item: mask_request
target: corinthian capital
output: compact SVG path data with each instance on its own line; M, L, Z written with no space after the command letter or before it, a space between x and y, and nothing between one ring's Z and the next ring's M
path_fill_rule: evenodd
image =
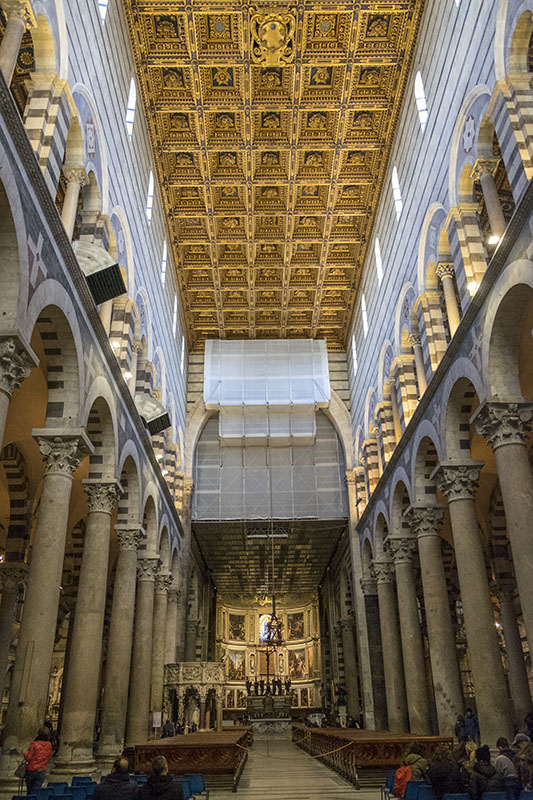
M442 462L437 468L431 476L437 480L438 487L442 493L446 496L449 502L466 499L474 499L479 483L479 478L483 462L472 462L461 464L449 462Z
M161 573L156 576L155 581L155 592L158 594L167 594L169 588L172 582L172 576L169 574L161 574Z
M181 591L175 582L172 582L168 589L168 601L171 602L177 603L181 596Z
M22 584L26 583L28 576L28 567L26 564L18 563L4 563L0 569L0 586L2 589L15 588Z
M533 403L526 402L490 400L483 403L477 410L471 419L478 433L485 438L494 450L506 445L515 444L522 444L526 441L528 432L532 429L531 421L533 416Z
M371 575L375 580L378 586L381 584L385 584L392 583L394 578L394 569L392 561L378 561L374 560L371 565Z
M115 526L115 530L116 532L120 550L131 551L136 551L145 537L144 529L140 525L133 527L129 527Z
M81 187L85 186L88 182L87 175L84 168L68 168L63 170L67 184L74 183L78 184Z
M419 539L428 536L439 536L439 530L443 519L444 513L443 508L439 506L429 506L425 507L419 506L413 506L406 512L405 516L408 521L414 535Z
M138 560L137 565L137 577L138 581L150 581L154 582L159 572L161 564L160 560L157 558L143 558Z
M485 173L493 176L498 166L499 159L495 158L491 159L489 158L478 158L476 161L472 170L471 177L475 180L480 180Z
M46 435L46 429L42 429L42 433L34 430L34 435L43 456L45 475L56 474L71 477L85 456L92 452L92 447L84 435Z
M83 481L84 488L88 498L89 512L101 512L111 514L114 505L116 501L122 494L122 490L120 486L116 481L108 482L93 481L89 479Z
M386 545L387 549L391 554L395 565L407 563L411 563L416 552L416 541L415 537L406 536L400 537L392 537L392 536L387 539Z
M4 9L7 15L8 20L14 18L19 19L24 22L26 27L35 26L35 19L29 3L25 0L7 0L7 3L4 3Z
M365 577L360 580L361 589L364 596L371 596L377 594L377 586L374 572L370 576Z
M31 366L35 365L34 360L28 353L17 338L13 337L8 337L0 340L0 390L9 395L30 375Z
M453 278L455 274L454 263L439 263L436 268L436 274L441 280L446 277Z

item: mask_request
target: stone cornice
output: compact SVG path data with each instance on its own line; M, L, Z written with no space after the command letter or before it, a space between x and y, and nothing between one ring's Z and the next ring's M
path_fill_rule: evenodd
M449 344L427 388L419 402L400 441L389 459L372 495L356 525L357 532L361 535L370 520L377 502L381 499L382 492L415 434L417 427L430 407L434 397L459 351L466 339L474 322L485 302L492 288L502 271L521 232L533 211L533 180L528 186L508 225L506 230L489 262L481 283L464 314L453 338Z
M17 155L24 168L41 211L52 237L54 245L59 252L67 273L75 288L81 305L85 313L102 353L102 359L113 377L117 394L128 413L133 428L144 451L144 458L150 463L159 492L165 499L168 513L182 538L184 534L182 523L176 510L173 499L154 453L151 442L139 415L117 359L112 349L86 281L76 258L70 241L66 233L53 198L46 184L45 179L13 98L2 74L0 72L0 115L10 137Z

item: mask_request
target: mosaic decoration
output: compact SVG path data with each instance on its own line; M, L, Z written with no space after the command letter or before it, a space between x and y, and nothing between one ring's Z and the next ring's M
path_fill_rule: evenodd
M139 94L144 104L164 210L191 346L201 348L206 338L266 338L309 337L326 338L331 350L345 346L393 138L403 100L424 0L379 0L291 4L226 2L222 0L123 0L138 73ZM472 132L466 129L462 141L467 150Z

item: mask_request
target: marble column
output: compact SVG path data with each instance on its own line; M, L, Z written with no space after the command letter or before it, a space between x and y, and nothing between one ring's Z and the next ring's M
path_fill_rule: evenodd
M533 403L528 403L491 400L482 404L472 418L478 433L485 437L494 451L512 555L516 580L530 652L533 653L533 479L528 457L528 433L533 415Z
M220 733L223 729L223 696L221 690L216 690L216 731Z
M508 671L508 679L514 713L513 720L518 729L522 728L525 717L532 709L532 700L530 691L526 664L516 614L512 591L512 585L504 580L493 584L493 589L498 596L500 609L500 622L504 637Z
M165 660L165 641L167 606L167 595L172 579L170 574L158 574L155 581L152 645L151 692L150 710L153 720L153 714L162 712L163 700L164 672Z
M160 562L158 558L141 558L138 563L137 595L134 640L131 669L126 738L126 746L142 743L147 741L152 727L150 718L150 704L154 603L155 580L160 568Z
M344 670L347 705L347 714L358 718L360 711L358 684L358 667L356 651L355 634L355 620L351 617L338 620L342 643L344 660Z
M384 670L383 651L381 639L379 610L376 581L370 577L365 577L360 582L364 603L369 650L371 681L373 697L374 719L374 727L378 730L388 730L387 709Z
M62 212L62 221L68 238L72 239L73 235L78 205L79 197L81 189L87 182L87 177L84 168L72 168L64 170L64 172L67 183Z
M139 340L135 340L133 343L131 355L130 369L131 377L129 378L128 385L132 396L135 396L136 388L137 373L138 359L139 354L142 350L142 342Z
M10 0L2 5L7 15L7 24L2 41L0 45L0 69L8 86L10 85L15 69L23 37L26 29L33 19L27 3L16 0Z
M472 177L480 181L490 226L493 235L502 238L506 228L506 223L494 177L498 164L497 159L478 159L472 172Z
M0 606L0 696L2 699L11 646L17 601L21 585L27 584L28 568L26 564L16 563L5 563L0 568L1 601Z
M166 622L165 645L165 664L171 664L176 663L176 649L177 627L178 604L180 592L175 583L170 585L167 596L167 613Z
M178 662L186 660L187 635L186 631L187 621L188 593L190 566L191 538L191 523L192 501L194 485L192 479L185 479L183 484L182 497L181 520L183 528L183 540L180 563L179 581L181 594L178 600L177 629L176 638L176 656Z
M115 576L104 687L103 707L100 737L98 747L98 758L107 761L111 761L123 752L128 698L135 609L137 558L137 550L144 537L144 532L140 524L130 527L115 526L119 547Z
M92 451L92 444L81 431L66 431L33 430L44 460L44 472L38 522L33 547L23 614L20 629L5 728L1 772L3 777L12 778L13 762L20 760L20 753L35 736L35 732L44 721L48 695L49 674L54 644L73 475L84 456Z
M439 530L443 517L443 509L436 506L421 507L417 506L409 509L407 516L413 532L417 537L429 646L429 650L438 723L440 735L446 736L453 735L457 715L463 712L463 695L444 568Z
M80 774L94 769L93 743L100 679L102 644L107 588L107 579L111 530L111 513L122 491L116 481L97 481L89 479L83 482L88 499L88 513L75 612L61 729L61 743L56 762L55 773Z
M392 412L396 443L397 445L402 437L401 419L396 389L396 385L394 380L390 380L388 383L389 384L391 403Z
M480 538L474 500L482 464L471 461L461 464L446 462L439 464L432 477L436 477L441 491L447 498L452 529L469 656L471 666L482 740L492 746L500 736L510 737L512 729L507 690L488 582L486 566Z
M451 337L453 337L460 323L460 316L455 289L454 278L455 272L453 263L439 263L436 269L436 273L441 281L449 328Z
M36 365L38 361L29 347L25 347L17 335L0 339L0 450L3 443L7 416L12 394L30 374L31 367Z
M426 735L431 733L428 692L425 665L424 651L415 586L414 572L412 563L416 550L416 538L409 536L396 537L390 536L387 540L387 549L391 552L395 569L404 673L406 677L406 690L410 732L415 734Z
M372 565L372 572L377 582L381 637L382 642L388 722L390 732L408 732L408 716L401 643L398 619L393 575L394 569L391 561L374 561Z
M421 342L421 336L417 333L411 333L409 340L413 350L415 361L416 376L419 396L421 398L427 388L427 381L425 371L422 347Z
M199 710L200 714L199 723L199 730L205 730L206 726L206 702L207 692L206 688L199 688Z

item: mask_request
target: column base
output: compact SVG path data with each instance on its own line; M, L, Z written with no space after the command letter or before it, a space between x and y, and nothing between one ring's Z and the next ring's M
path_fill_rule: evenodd
M54 768L52 770L52 774L55 779L60 777L67 781L77 775L94 777L99 771L96 761L94 757L86 760L85 759L73 760L68 762L56 760Z
M14 776L14 772L17 767L22 761L22 753L15 753L2 753L0 764L0 800L11 800L12 796L19 794L20 783L20 779ZM26 792L24 783L24 794Z

